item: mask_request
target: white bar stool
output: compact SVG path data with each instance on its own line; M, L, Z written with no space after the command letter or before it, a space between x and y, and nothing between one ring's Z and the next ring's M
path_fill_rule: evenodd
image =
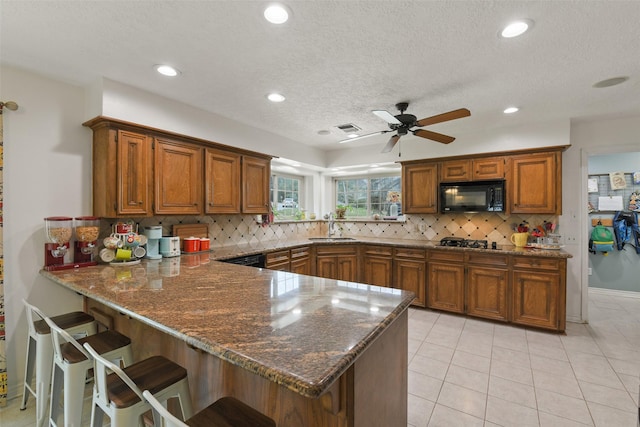
M224 397L218 400L184 422L178 419L165 408L148 390L143 390L143 396L153 408L153 415L154 427L276 427L275 421L242 402L232 397Z
M107 359L113 361L122 361L123 365L127 366L133 363L131 340L127 337L115 331L108 330L77 340L65 331L61 329L50 319L45 317L44 319L50 327L54 353L53 364L53 373L51 383L51 398L49 422L49 426L57 427L60 409L60 397L63 396L64 416L64 427L81 427L85 386L88 374L93 366L93 362L88 352L81 346L87 342L100 354Z
M165 402L170 398L175 397L179 399L183 418L187 419L193 412L187 375L187 370L162 356L153 356L122 369L98 354L89 344L85 342L84 347L90 354L94 363L94 382L91 423L92 427L101 427L103 422L103 415L107 413L111 422L111 427L131 427L143 425L143 414L151 409L150 404L144 399L141 389L149 390L158 400Z
M41 311L23 299L25 307L29 332L28 336L22 401L20 410L26 409L29 396L33 395L36 400L36 427L42 426L45 419L53 362L53 350L49 327L41 315ZM71 335L84 336L95 334L97 330L97 324L93 317L83 312L73 312L51 317L54 322ZM35 384L31 383L35 372Z

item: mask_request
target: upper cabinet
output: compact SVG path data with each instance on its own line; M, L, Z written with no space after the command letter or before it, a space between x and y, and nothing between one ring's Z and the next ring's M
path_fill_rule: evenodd
M241 154L207 148L205 154L205 213L210 214L227 213L225 214L241 213Z
M155 138L155 171L154 175L155 191L155 213L160 215L177 214L201 214L203 194L202 187L202 147L162 138Z
M98 117L83 124L93 130L93 215L106 218L127 217L141 217L157 215L195 215L225 213L265 214L269 212L270 156L229 147L203 140L104 117Z
M509 206L508 213L545 214L562 214L561 199L561 176L561 152L555 151L513 156L509 157L509 174L507 182L507 202Z
M242 212L253 214L265 214L269 213L270 177L270 160L246 155L242 157L242 178L243 182L242 195Z
M403 213L437 213L438 164L434 162L403 163L402 172Z
M440 169L440 182L455 182L500 179L504 179L505 175L505 157L497 156L499 157L492 157L472 159L453 160L441 162Z

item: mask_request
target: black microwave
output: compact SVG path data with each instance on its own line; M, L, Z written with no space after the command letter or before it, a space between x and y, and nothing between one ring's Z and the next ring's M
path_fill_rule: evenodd
M502 212L504 209L504 180L498 181L479 181L448 183L440 183L440 209L441 213L461 212Z

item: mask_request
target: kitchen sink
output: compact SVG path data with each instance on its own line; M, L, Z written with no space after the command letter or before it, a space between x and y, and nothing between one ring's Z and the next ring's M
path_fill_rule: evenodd
M355 240L355 238L349 237L311 237L307 240L316 241L332 242L337 241L344 241Z

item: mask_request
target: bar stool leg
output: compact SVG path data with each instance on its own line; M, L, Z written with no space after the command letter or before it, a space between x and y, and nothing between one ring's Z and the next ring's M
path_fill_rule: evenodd
M21 405L19 410L25 410L27 405L28 399L32 392L34 395L36 391L30 390L30 384L32 383L34 371L36 356L36 344L34 339L29 335L27 346L27 357L25 365L25 371L23 387L23 396Z

